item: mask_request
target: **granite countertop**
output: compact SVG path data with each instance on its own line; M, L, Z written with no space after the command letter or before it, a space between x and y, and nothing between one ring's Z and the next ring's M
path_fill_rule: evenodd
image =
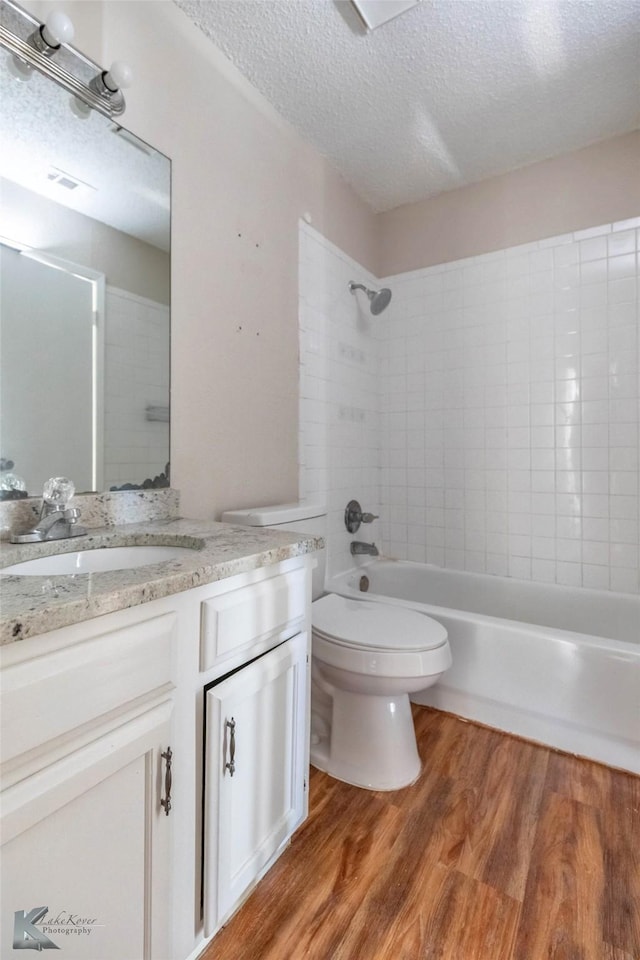
M321 538L266 528L246 527L210 521L176 519L91 529L86 536L43 543L19 545L0 543L0 567L43 556L109 546L166 545L192 547L194 555L131 569L106 572L48 576L0 575L0 646L109 613L134 606L311 552L324 544Z

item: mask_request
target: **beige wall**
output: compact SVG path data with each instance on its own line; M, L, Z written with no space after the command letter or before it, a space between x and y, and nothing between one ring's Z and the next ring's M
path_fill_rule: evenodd
M593 145L584 149L446 193L429 200L403 206L378 216L380 249L379 276L386 276L624 219L640 214L640 131Z
M128 92L124 125L172 158L172 484L181 490L183 514L211 518L227 508L292 499L297 496L297 422L298 418L297 273L298 219L307 212L320 231L359 261L375 267L374 215L312 149L305 145L172 3L167 0L110 0L101 3L71 2L55 3L70 13L76 24L76 46L105 65L120 57L133 65L134 83Z

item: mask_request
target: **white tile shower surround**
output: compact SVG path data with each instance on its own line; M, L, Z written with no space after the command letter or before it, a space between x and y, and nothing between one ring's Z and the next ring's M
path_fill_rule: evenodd
M380 514L380 433L379 348L371 315L358 309L358 303L367 300L361 292L356 295L364 300L359 302L347 288L351 280L375 286L375 278L312 228L301 222L299 275L300 375L299 480L300 497L306 499L325 498L328 506L328 539L327 562L330 573L337 572L352 564L343 520L346 503L356 495L365 511ZM379 520L362 529L362 540L381 542Z
M387 555L449 567L563 584L638 593L640 403L639 399L638 248L640 217L377 281L306 225L301 225L301 490L304 496L327 491L332 511L332 534L340 533L337 511L344 494L362 492L380 507L383 548ZM391 286L394 295L390 308L377 318L363 319L343 281L356 269L365 281ZM337 421L341 410L343 418L363 416L366 427L361 438L355 422ZM361 372L373 378L363 393Z
M169 406L169 310L167 306L108 285L106 292L105 393L105 456L104 487L140 481L164 471L169 447L169 423L146 421L146 405Z

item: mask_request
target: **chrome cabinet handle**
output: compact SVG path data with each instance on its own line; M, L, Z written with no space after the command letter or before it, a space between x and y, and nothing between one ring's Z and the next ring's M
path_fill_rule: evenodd
M230 776L233 776L235 772L235 731L236 723L234 718L232 717L230 721L226 720L226 727L228 727L230 731L229 756L230 757L229 761L225 765L225 769L229 769Z
M161 758L166 761L165 778L165 790L166 798L161 798L160 803L165 810L166 817L169 815L171 808L172 768L172 752L171 747L167 747L167 751L161 753Z

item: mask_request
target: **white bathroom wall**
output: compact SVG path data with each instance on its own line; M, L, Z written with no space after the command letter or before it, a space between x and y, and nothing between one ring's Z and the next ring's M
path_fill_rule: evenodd
M351 280L375 286L374 276L301 220L299 238L300 302L299 307L300 364L299 461L299 489L301 499L326 501L328 508L328 572L344 569L353 563L348 550L351 539L344 526L344 511L349 499L358 498L364 511L379 513L379 403L378 342L375 335L375 320L368 311L368 301L363 293L352 294L347 287ZM379 538L378 522L360 528L357 538L370 542Z
M385 550L395 556L456 568L556 583L633 592L638 592L639 388L637 258L640 218L603 226L393 277L383 281L394 289L393 322L384 327L381 360L382 411L381 490Z
M330 507L330 569L351 566L341 515L351 495L383 519L363 530L361 539L381 541L385 554L449 567L548 582L630 592L638 592L639 419L638 252L639 218L598 227L377 281L303 223L300 236L300 491L305 498L326 494ZM388 309L376 319L358 308L346 285L351 278L392 287L394 297Z
M141 484L144 479L154 477L165 470L169 447L169 423L146 420L146 406L169 407L169 307L111 286L106 288L105 382L104 489L128 483Z

